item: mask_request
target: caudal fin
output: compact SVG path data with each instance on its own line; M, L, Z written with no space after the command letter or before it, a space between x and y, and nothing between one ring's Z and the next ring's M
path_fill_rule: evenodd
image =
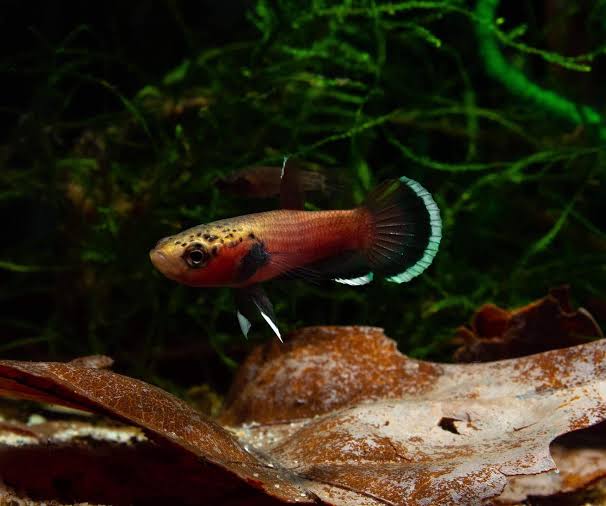
M387 277L389 281L399 283L406 282L419 275L430 265L438 250L442 233L442 225L439 208L427 190L414 180L404 177L397 179L385 181L369 195L365 206L371 212L373 236L368 246L367 255L370 268L373 272Z

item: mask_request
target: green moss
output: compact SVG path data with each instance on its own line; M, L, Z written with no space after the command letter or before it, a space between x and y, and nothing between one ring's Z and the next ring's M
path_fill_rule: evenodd
M314 324L362 324L383 326L408 354L447 359L454 328L468 319L473 309L486 301L514 307L544 294L549 287L570 281L579 300L604 297L606 238L605 154L603 148L603 85L606 77L604 3L579 2L574 14L562 13L557 25L573 34L588 24L582 47L564 46L550 35L550 20L530 5L517 12L493 0L472 4L462 1L357 2L315 1L303 10L297 1L258 2L235 21L223 12L220 42L201 38L210 27L203 18L178 13L180 31L155 34L167 44L185 41L179 54L161 61L138 45L113 46L109 21L83 28L77 23L64 37L37 45L2 62L5 78L28 84L18 103L1 109L8 134L0 149L0 204L3 208L5 245L0 255L3 355L37 360L103 352L115 356L122 371L181 385L205 383L222 390L234 367L256 341L272 338L263 323L255 323L250 342L241 338L229 289L197 290L178 286L155 273L146 254L158 239L194 224L275 207L276 202L235 197L217 190L215 178L253 164L281 164L284 155L295 156L326 172L338 190L333 194L309 196L309 208L346 207L361 201L370 188L385 178L406 176L417 180L433 194L444 219L443 241L432 267L424 275L400 286L381 281L359 288L333 286L322 288L298 282L274 282L267 287L283 330Z

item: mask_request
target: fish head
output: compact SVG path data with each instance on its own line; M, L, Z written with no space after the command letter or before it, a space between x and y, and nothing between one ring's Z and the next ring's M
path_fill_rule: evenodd
M205 228L201 226L161 239L149 253L151 261L155 268L170 279L189 286L230 286L235 278L240 260L246 251L241 243L231 238L227 240L219 235L220 231Z

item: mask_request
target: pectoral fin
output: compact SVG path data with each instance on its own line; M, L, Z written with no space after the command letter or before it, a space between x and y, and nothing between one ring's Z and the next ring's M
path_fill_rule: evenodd
M273 309L273 305L259 284L240 289L236 292L237 315L241 330L246 337L251 326L250 322L254 316L257 310L265 320L281 342L282 340L280 332L277 325Z

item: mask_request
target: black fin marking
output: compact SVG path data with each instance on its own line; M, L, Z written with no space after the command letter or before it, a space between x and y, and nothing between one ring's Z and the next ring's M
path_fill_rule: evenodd
M250 322L253 318L256 311L257 310L265 320L281 342L282 340L280 332L277 325L272 303L271 302L260 285L254 285L249 287L238 289L236 293L237 314L241 329L246 338L251 325Z
M242 259L237 273L236 280L240 282L247 280L255 274L257 270L268 263L270 259L270 255L266 250L264 244L258 241L255 241L246 255Z
M302 266L294 266L290 267L276 255L272 255L272 262L281 265L286 266L287 270L279 278L296 279L302 279L315 284L325 281L330 281L338 279L345 280L356 278L366 275L369 271L368 263L365 257L358 251L346 251L338 255L316 262Z
M287 163L288 158L285 157L282 168L280 190L280 208L298 210L304 209L304 193L303 184L300 171L294 162Z
M355 278L367 274L369 270L368 262L362 254L358 251L346 251L340 254L317 262L311 265L311 267L321 272L325 279L333 280L336 278L344 279Z
M441 237L441 222L437 206L427 191L416 181L404 177L386 181L380 185L369 195L366 206L370 210L373 220L374 234L367 252L368 260L372 271L388 276L388 280L400 283L411 279L419 274L429 266L437 251Z
M279 276L276 277L276 279L281 280L303 280L307 282L315 285L319 285L323 282L326 281L326 277L319 272L311 268L304 266L294 267L290 268L284 272Z

